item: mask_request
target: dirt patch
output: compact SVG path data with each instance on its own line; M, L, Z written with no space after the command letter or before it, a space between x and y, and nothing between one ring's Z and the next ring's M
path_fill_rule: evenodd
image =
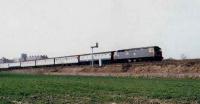
M125 101L129 103L122 103L125 104L198 104L198 102L196 101L191 102L187 101L181 101L167 100L153 99L146 98L142 97L134 97L130 98L127 99L129 100Z

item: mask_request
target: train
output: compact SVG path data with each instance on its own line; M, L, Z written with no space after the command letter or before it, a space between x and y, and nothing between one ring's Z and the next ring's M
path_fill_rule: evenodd
M161 61L163 60L162 51L160 47L158 46L148 46L150 47L145 47L135 48L125 49L114 51L100 52L91 54L87 54L75 55L70 56L56 57L44 59L35 60L18 62L10 63L4 63L0 64L0 69L8 69L21 68L25 68L32 67L30 68L39 67L51 66L68 65L87 65L91 64L92 59L94 63L94 64L98 64L101 60L102 64L104 64L123 63L135 62L142 61Z

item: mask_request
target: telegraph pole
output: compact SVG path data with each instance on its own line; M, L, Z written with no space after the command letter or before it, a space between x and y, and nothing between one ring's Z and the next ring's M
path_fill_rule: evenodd
M91 56L92 54L92 59L91 64L92 62L92 67L94 67L94 57L93 56L94 48L98 48L99 46L99 44L97 42L95 46L91 46L92 53Z

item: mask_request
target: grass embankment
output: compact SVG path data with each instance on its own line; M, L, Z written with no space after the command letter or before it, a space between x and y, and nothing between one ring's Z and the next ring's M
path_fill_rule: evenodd
M15 103L19 102L26 103L42 103L40 104L47 103L85 103L113 103L111 102L120 103L135 103L135 98L140 97L147 99L153 99L168 100L176 102L179 101L178 103L185 102L200 101L200 80L184 79L167 79L153 78L149 79L145 78L117 77L92 77L70 76L53 76L31 75L14 74L4 73L0 73L0 103Z

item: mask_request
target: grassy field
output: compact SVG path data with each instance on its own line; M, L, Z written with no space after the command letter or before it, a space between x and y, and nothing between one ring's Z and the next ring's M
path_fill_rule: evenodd
M92 103L90 104L101 103L141 103L147 101L146 99L158 99L162 101L169 101L179 103L196 102L200 101L200 80L194 79L175 79L147 78L143 78L121 77L92 77L70 76L55 76L33 75L12 74L6 73L0 73L0 102L4 104L8 103L26 103L45 104L45 103L49 104L54 103L52 104L73 103L81 103L85 104Z

